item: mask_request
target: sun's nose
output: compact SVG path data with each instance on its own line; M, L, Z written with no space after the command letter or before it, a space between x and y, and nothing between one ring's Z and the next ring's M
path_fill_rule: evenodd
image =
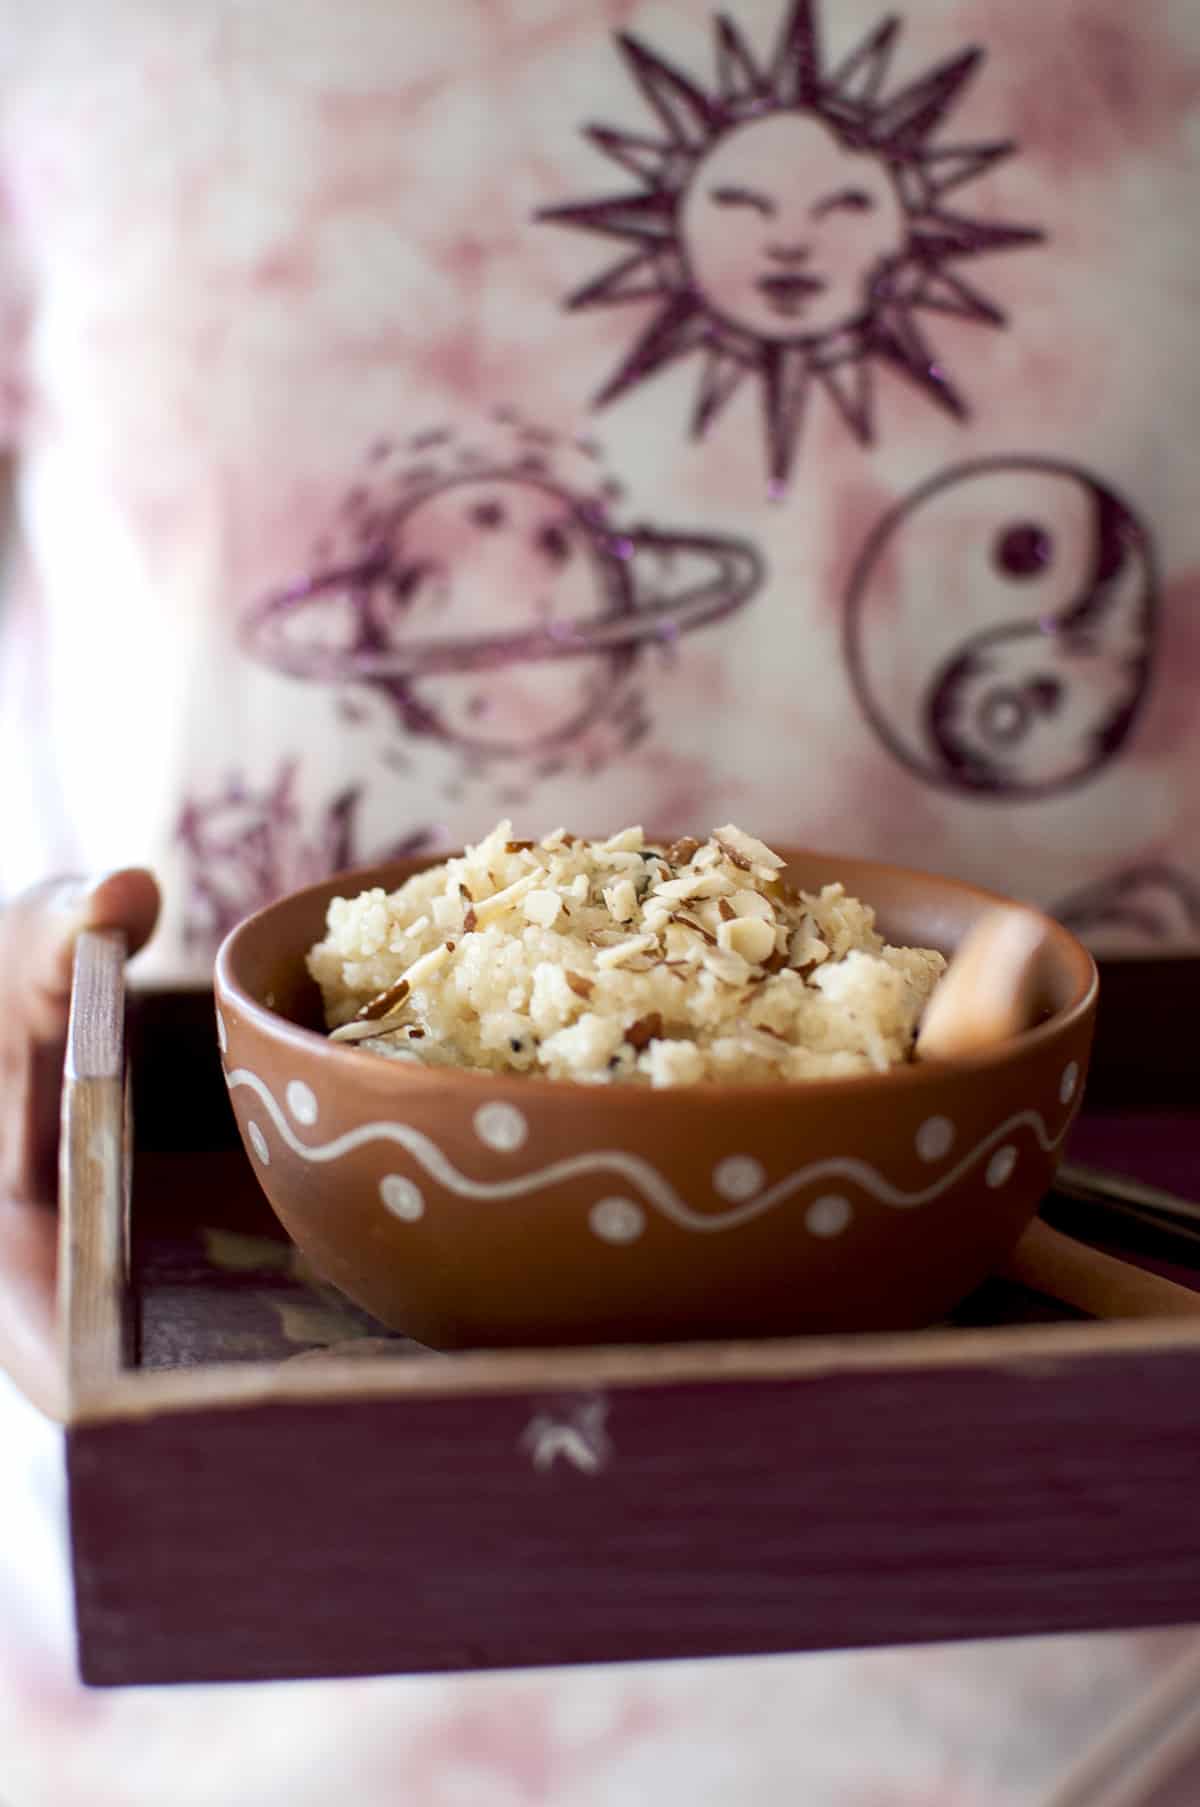
M808 260L811 255L811 247L805 243L769 243L766 248L767 256L773 261L787 265L798 265Z

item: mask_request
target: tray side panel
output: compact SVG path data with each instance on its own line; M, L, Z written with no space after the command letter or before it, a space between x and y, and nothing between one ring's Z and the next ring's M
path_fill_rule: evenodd
M1200 1620L1200 1556L1193 1509L1200 1478L1200 1356L1172 1352L939 1370L870 1371L794 1380L619 1388L606 1395L521 1393L267 1405L80 1426L69 1434L69 1467L82 1673L93 1684L293 1678L766 1652Z

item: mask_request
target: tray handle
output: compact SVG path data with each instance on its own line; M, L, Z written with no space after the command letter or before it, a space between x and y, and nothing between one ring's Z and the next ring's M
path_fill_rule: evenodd
M1005 1276L1027 1288L1065 1303L1097 1319L1200 1317L1200 1292L1075 1240L1037 1218L1026 1231L1003 1269Z
M76 947L62 1096L59 1189L60 1200L58 1318L67 1378L69 1416L92 1391L105 1387L128 1364L131 1348L128 1280L129 1254L130 1112L125 1030L125 979L126 937L118 930L98 930L81 933Z

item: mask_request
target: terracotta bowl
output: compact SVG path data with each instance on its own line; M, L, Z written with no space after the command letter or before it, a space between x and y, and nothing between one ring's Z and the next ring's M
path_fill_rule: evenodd
M1002 1262L1037 1209L1081 1099L1094 1022L1098 979L1090 955L1064 928L1051 922L1044 1021L986 1055L834 1081L640 1090L398 1064L324 1038L318 990L305 971L304 952L322 934L328 901L378 883L392 890L423 864L414 860L347 875L284 898L239 926L222 946L216 966L217 1028L233 1107L249 1157L280 1220L316 1270L384 1323L434 1347L624 1341L911 1328L939 1320ZM951 950L994 897L947 879L842 857L788 853L790 880L808 889L837 878L874 906L890 940Z

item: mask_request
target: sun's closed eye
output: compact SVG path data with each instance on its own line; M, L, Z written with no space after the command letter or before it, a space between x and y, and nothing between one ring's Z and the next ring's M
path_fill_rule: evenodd
M710 190L710 197L714 204L721 207L736 207L749 208L757 211L765 217L772 217L776 211L775 204L770 197L758 191L738 186L719 186Z
M848 187L820 199L813 206L812 211L813 217L820 217L834 211L841 211L861 213L873 211L876 205L874 197L864 189L853 187Z

